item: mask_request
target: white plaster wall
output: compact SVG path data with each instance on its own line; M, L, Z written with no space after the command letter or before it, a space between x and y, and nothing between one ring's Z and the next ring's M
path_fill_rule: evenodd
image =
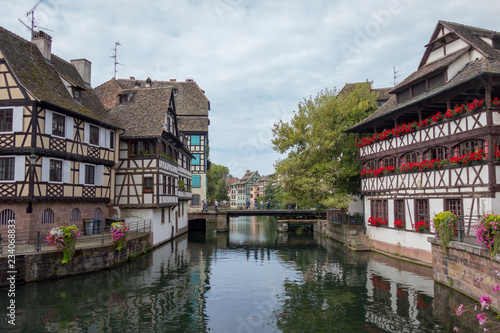
M444 49L443 47L439 47L439 48L431 52L430 53L426 62L426 64L428 64L440 58L444 57Z
M480 38L491 46L493 46L493 42L491 38L484 37L480 37Z
M470 53L470 61L475 61L477 59L482 59L484 57L481 53L476 50L472 50Z
M470 55L467 53L463 55L449 66L447 70L447 77L448 81L449 81L457 75L459 71L460 71L469 63L470 59Z
M409 232L389 228L379 227L372 227L368 226L367 229L367 234L370 239L398 246L398 245L403 247L423 250L431 252L431 244L427 241L427 237L433 236L427 233Z
M458 39L446 45L446 51L447 55L464 48L468 46L468 44L461 39Z

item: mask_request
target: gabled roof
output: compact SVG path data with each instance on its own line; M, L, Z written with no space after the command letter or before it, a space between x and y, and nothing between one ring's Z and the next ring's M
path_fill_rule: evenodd
M500 60L500 53L482 39L480 37L495 38L499 38L500 34L495 31L469 26L457 23L440 20L437 24L427 46L419 66L419 68L423 66L432 50L431 45L438 40L450 35L455 35L460 38L479 52L486 58L494 60ZM441 27L447 28L450 32L446 36L438 37Z
M390 97L391 96L387 93L393 88L372 88L372 91L378 92L379 94L377 98L377 102L383 102L387 101ZM366 85L364 84L369 85L371 86L371 82L365 81L367 82L346 83L343 88L339 91L338 95L346 95L354 90L355 86L359 84Z
M118 104L108 111L110 115L118 121L121 126L127 132L121 137L154 137L161 136L163 132L166 116L173 97L173 93L171 88L140 88L138 89L129 89L121 90L120 93L128 95L128 101L123 104ZM98 94L104 90L97 90Z
M259 177L258 171L254 171L254 172L247 170L244 176L240 179L236 181L233 185L244 185L248 183L255 175Z
M40 102L46 103L56 108L60 108L70 112L78 114L104 124L115 126L114 120L110 118L92 88L86 87L83 80L74 66L66 61L53 54L51 56L51 62L47 61L43 56L36 45L5 29L0 26L0 51L13 74L27 93ZM80 101L76 101L68 91L60 77L62 77L76 87L84 90Z

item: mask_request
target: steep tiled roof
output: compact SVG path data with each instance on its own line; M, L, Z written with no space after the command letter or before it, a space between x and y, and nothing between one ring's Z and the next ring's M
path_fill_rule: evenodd
M483 58L467 64L456 76L445 84L428 92L413 98L400 104L396 104L396 96L394 95L382 106L372 114L359 123L352 127L349 131L352 132L359 132L370 125L369 124L382 117L397 111L419 103L423 100L436 96L448 90L461 85L478 77L488 74L500 75L500 62Z
M359 82L355 83L346 83L343 88L342 88L338 94L341 95L345 95L354 90L355 86L358 84L366 85L370 85L371 87L371 82ZM377 101L385 101L389 99L390 97L388 93L392 88L374 88L371 90L378 92L379 94Z
M165 123L165 119L170 103L170 99L172 95L172 89L168 88L140 88L134 89L123 90L119 93L127 94L129 96L127 102L123 104L119 104L109 110L109 114L114 118L118 120L121 127L125 129L125 133L122 137L140 137L161 136L163 132L163 127Z
M255 176L253 175L258 175L259 177L258 171L250 172L252 171L247 170L247 171L243 177L235 182L234 185L243 185L249 183L247 182Z
M39 101L49 103L67 110L109 125L115 125L115 123L109 116L100 102L92 88L86 87L83 80L74 66L53 54L51 56L51 62L48 62L42 55L37 46L26 40L5 29L0 26L0 51L16 78L29 94ZM70 82L77 87L85 89L82 95L81 101L75 101L63 83L61 77Z

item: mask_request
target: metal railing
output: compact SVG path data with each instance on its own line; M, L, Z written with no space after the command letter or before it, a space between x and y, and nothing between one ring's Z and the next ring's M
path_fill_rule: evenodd
M364 223L364 216L360 214L329 214L328 217L328 221L344 225L363 225Z
M14 254L25 253L36 253L54 250L54 248L48 245L46 238L50 229L46 230L29 232L15 232L15 248L11 245L10 249L15 249ZM110 230L111 226L109 225L101 226L92 230L92 234L88 234L87 230L83 230L81 235L76 242L76 248L95 247L113 243L112 242ZM129 239L141 235L151 232L151 219L145 220L135 221L127 223L129 227ZM7 233L3 234L0 234L0 256L11 254L8 250L9 248L9 242Z

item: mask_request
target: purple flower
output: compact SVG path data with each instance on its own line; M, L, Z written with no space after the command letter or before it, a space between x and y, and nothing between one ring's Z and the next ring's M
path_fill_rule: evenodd
M479 314L478 313L477 318L479 322L480 326L482 326L486 324L487 320L486 314L484 312Z
M455 311L455 313L457 316L461 316L465 311L464 306L462 303Z

